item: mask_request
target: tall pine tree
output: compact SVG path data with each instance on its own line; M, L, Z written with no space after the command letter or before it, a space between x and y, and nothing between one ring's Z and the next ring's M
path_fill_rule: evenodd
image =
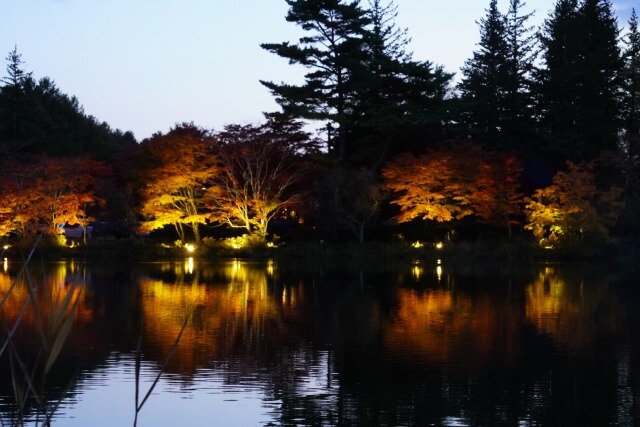
M519 0L510 0L506 16L499 12L496 0L491 0L485 17L479 21L480 31L479 49L473 53L473 57L466 62L462 70L463 78L459 86L462 108L462 122L465 126L469 135L489 148L504 151L516 152L523 156L529 155L532 136L533 121L531 87L532 70L535 59L535 39L532 28L526 25L533 13L522 13L525 3Z
M480 35L479 49L473 53L473 57L466 61L462 69L463 78L458 87L462 103L463 113L461 119L470 135L478 142L493 148L497 147L504 148L507 144L503 129L506 110L506 91L505 84L508 80L508 70L509 46L506 37L506 22L504 16L498 11L497 0L491 0L489 7L486 11L486 16L479 21Z
M415 61L407 48L410 40L406 29L397 28L395 24L397 9L392 1L370 0L367 12L371 22L365 33L365 45L367 54L366 71L358 86L359 101L358 106L359 117L353 135L356 151L354 155L360 154L360 164L378 170L384 161L404 151L424 151L426 145L442 138L444 116L447 105L446 99L452 74L445 72L443 68L428 61Z
M283 112L274 114L301 119L328 121L328 151L334 158L351 164L377 170L390 155L409 148L410 144L406 144L405 131L410 126L418 125L436 132L442 123L441 114L452 75L427 61L414 61L405 49L409 40L405 31L395 26L396 9L393 2L384 3L379 0L370 0L368 7L361 7L360 1L334 0L286 0L290 7L287 20L300 26L308 35L299 39L298 43L263 44L262 47L287 59L290 63L303 65L309 69L304 84L297 86L284 83L262 82L274 95Z
M631 134L640 135L640 32L638 28L638 17L634 8L629 21L628 32L625 42L625 47L623 55L624 61L624 72L623 76L624 84L624 101L623 105L624 117L624 128L627 134Z
M580 3L576 0L558 0L553 11L544 24L541 36L543 66L538 73L539 106L545 143L542 147L555 162L555 167L561 167L567 159L576 162L595 159L604 151L616 149L620 127L620 76L622 64L618 40L619 30L609 0L585 0Z
M299 39L297 45L287 42L262 44L261 47L282 57L288 59L290 63L304 66L309 70L302 85L261 81L272 93L281 107L283 115L289 117L325 121L329 124L328 151L343 160L346 156L347 135L352 125L356 99L356 83L364 71L363 63L366 58L364 43L364 30L370 21L365 12L356 1L330 0L287 0L289 10L285 20L299 25L307 34Z
M531 146L533 137L534 119L532 92L532 84L534 63L536 58L536 38L533 28L527 25L528 20L533 16L533 12L523 14L522 9L527 5L520 0L510 0L509 9L506 15L507 67L505 86L505 106L504 129L505 137L509 143L509 150L519 152L524 158L532 154Z

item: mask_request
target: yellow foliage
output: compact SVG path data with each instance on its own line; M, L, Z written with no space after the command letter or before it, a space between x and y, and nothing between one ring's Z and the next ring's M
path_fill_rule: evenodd
M575 164L568 162L566 171L559 172L554 176L552 185L535 191L532 198L528 199L525 208L527 220L525 228L532 231L534 236L542 247L556 247L582 240L588 236L606 241L609 240L608 227L613 224L623 206L619 199L622 190L614 186L605 191L597 189L593 171L594 163Z

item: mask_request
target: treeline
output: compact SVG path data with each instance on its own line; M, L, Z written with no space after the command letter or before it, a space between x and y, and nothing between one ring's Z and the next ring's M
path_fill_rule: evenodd
M307 70L303 84L263 82L282 109L266 115L264 124L226 126L221 132L204 129L190 123L179 124L165 134L159 133L137 145L131 134L116 131L84 114L77 100L60 93L50 79L35 80L23 70L17 49L9 54L7 72L0 90L0 144L3 163L0 192L0 234L18 239L42 230L60 235L62 226L99 221L112 227L109 233L126 236L172 227L182 242L244 234L250 241L265 242L275 233L287 239L345 240L388 239L394 232L427 237L445 233L462 238L528 236L545 248L605 248L621 236L640 237L640 37L635 10L623 35L609 0L558 0L540 29L529 26L530 14L521 0L511 0L506 10L500 11L496 0L491 0L479 24L479 47L465 63L457 84L443 66L412 58L407 30L395 26L396 8L392 2L286 0L290 9L285 19L306 32L300 40L262 44L263 48ZM315 136L305 131L309 122L322 126Z

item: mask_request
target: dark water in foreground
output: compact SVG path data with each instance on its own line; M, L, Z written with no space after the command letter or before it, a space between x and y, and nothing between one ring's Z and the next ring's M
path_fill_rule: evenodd
M53 413L53 426L133 426L138 383L138 407L160 371L160 380L138 413L138 426L373 425L486 425L631 426L640 424L640 284L636 276L606 266L539 264L522 267L455 268L445 265L402 265L350 270L305 268L271 262L256 263L240 261L200 264L189 260L127 267L66 262L47 264L34 263L29 270L30 292L25 279L10 287L19 267L8 261L0 271L0 338L0 425L41 424L44 412ZM136 359L141 369L136 382ZM15 326L12 340L6 339Z

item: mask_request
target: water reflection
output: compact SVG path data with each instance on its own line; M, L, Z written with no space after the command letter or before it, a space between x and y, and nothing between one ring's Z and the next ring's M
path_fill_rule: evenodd
M584 350L597 343L598 334L605 334L611 338L621 333L620 305L616 295L611 292L607 277L600 279L597 283L588 285L584 276L574 276L563 274L559 267L543 267L539 272L536 278L526 286L525 292L526 298L525 312L527 321L533 325L539 333L545 334L552 338L555 345L564 348L576 350L580 349Z
M177 372L193 374L198 367L205 366L207 361L236 353L249 353L255 355L269 350L280 337L284 335L280 308L283 303L268 285L269 268L262 264L256 265L236 260L216 266L206 266L193 273L193 264L186 264L184 273L179 271L174 282L142 275L139 279L142 311L145 322L146 343L154 354L160 357L168 352L180 331L186 315L192 311L192 317L185 331L169 369ZM296 294L293 289L289 294Z
M246 424L323 425L354 424L385 425L431 425L632 424L638 421L640 377L634 366L639 366L637 293L628 294L628 283L601 270L553 265L530 266L515 271L487 270L480 274L440 263L408 265L357 271L322 268L304 269L272 261L252 262L236 260L204 264L191 257L178 261L109 268L68 261L30 269L31 280L38 285L38 297L25 306L33 294L23 281L12 287L13 263L0 277L1 323L9 328L19 323L14 343L22 360L35 360L41 347L43 331L61 331L59 316L74 319L43 394L54 403L68 383L76 396L119 394L112 399L133 399L133 360L138 339L142 336L143 379L153 377L162 367L188 318L177 347L163 373L160 387L141 416L141 423L167 422L154 414L168 404L185 418L172 421L194 425L210 411L206 396L219 395L220 414L234 405L230 401L251 402L252 411L245 411ZM17 409L11 385L8 352L0 355L0 414L6 418ZM60 418L84 419L83 406L65 400ZM110 372L109 381L91 382L97 372ZM129 424L133 413L125 413L120 421L104 425ZM184 407L182 396L203 404Z

